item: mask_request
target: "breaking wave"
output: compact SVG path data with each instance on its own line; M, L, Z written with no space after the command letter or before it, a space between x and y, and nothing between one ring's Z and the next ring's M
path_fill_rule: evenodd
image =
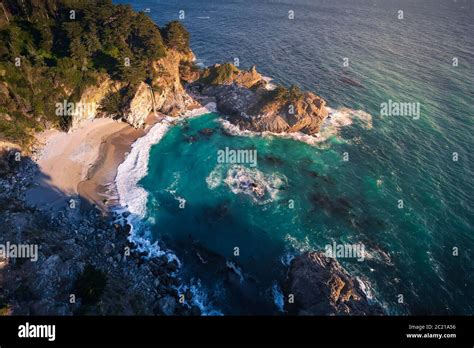
M266 132L256 132L248 130L243 130L238 126L224 119L220 119L223 129L228 133L235 136L253 136L274 137L274 136L303 142L313 146L319 145L332 137L337 136L341 128L352 125L354 120L357 119L364 128L369 129L373 128L372 117L368 112L360 110L355 110L347 108L333 109L328 107L327 109L329 114L323 123L320 132L315 135L310 135L299 132L291 133L277 133L265 131Z
M119 208L116 209L118 213L128 212L127 221L132 228L129 236L130 241L134 242L141 251L147 251L151 256L156 255L162 255L163 251L159 250L156 242L152 244L146 231L140 231L144 235L139 237L138 233L142 225L141 222L146 214L146 206L148 198L148 192L138 185L139 181L146 176L148 168L149 158L151 147L159 142L167 132L171 126L181 119L194 117L209 113L216 109L215 103L208 103L206 106L186 112L184 116L179 118L175 118L167 116L159 123L153 126L146 135L136 140L133 144L131 150L125 160L118 168L115 182L119 199ZM185 198L174 196L181 204Z
M148 199L148 192L139 185L139 181L147 175L150 152L152 146L158 143L164 136L172 125L176 124L176 121L209 113L215 111L215 103L210 103L203 107L189 111L183 117L175 118L167 116L159 123L153 126L146 135L138 139L133 143L130 151L123 163L118 167L115 182L118 194L119 206L115 208L116 213L126 216L126 220L131 228L129 236L129 240L135 244L138 251L147 253L149 257L153 257L166 256L169 261L175 260L180 268L181 263L175 254L169 250L161 250L157 241L153 242L151 232L143 223L146 213L146 207ZM206 306L207 296L204 290L198 285L190 285L190 290L193 294L193 298L192 303L196 305L200 308L203 315L220 315L220 312ZM181 204L186 202L184 198L176 195L176 191L168 190L175 198ZM179 179L179 176L175 178L176 184Z
M160 256L166 253L159 248L157 242L152 243L147 232L143 231L142 236L138 233L142 225L141 221L145 217L148 194L138 183L147 173L150 151L152 146L160 141L169 129L172 118L168 116L159 123L153 126L146 135L136 140L132 147L130 152L123 163L117 168L117 175L115 180L120 206L117 210L118 213L127 212L128 215L126 219L131 228L129 240L135 244L140 251L146 251L151 256Z
M240 165L232 165L228 170L224 182L234 194L242 193L252 197L253 201L258 204L266 204L275 200L278 194L287 184L287 178L283 175L277 173L273 173L269 175L265 174L254 168L250 168Z

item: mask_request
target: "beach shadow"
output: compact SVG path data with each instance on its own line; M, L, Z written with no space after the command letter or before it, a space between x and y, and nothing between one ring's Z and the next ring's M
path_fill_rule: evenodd
M101 252L106 242L106 237L94 243L95 233L107 233L113 238L116 234L111 223L114 217L109 214L105 216L88 200L78 195L71 195L50 184L50 177L41 171L37 164L29 156L22 156L20 161L11 160L9 154L3 154L0 159L2 164L0 172L0 225L3 231L0 235L0 315L72 315L80 308L80 298L76 299L78 304L70 303L68 299L72 293L77 293L76 281L86 265L94 262L94 258L105 264L106 255ZM124 247L126 243L126 232L112 240L119 247ZM90 245L92 250L86 250Z

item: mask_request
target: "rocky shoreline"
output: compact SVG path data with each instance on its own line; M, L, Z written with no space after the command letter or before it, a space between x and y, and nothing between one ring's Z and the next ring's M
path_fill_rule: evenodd
M29 206L25 201L25 192L34 182L38 169L34 160L35 154L17 161L13 152L3 156L2 171L0 178L0 222L5 232L0 235L0 244L13 243L38 246L37 261L11 258L0 261L1 313L10 315L202 315L201 308L193 303L193 294L178 276L180 263L169 255L153 256L146 252L138 250L136 245L129 240L131 226L127 224L127 212L104 215L103 211L83 199L72 208L67 206L57 211L42 210ZM383 311L380 306L369 301L357 280L348 273L335 259L326 257L323 253L309 252L295 257L290 263L286 280L282 287L285 298L294 300L284 302L285 315L382 315Z
M3 313L17 315L132 314L155 315L201 315L201 309L193 303L193 294L188 289L183 295L178 289L187 289L177 275L180 264L166 255L152 257L146 252L140 252L129 237L131 227L126 221L127 212L120 214L99 207L88 200L79 198L73 208L67 206L53 212L30 207L25 200L25 192L34 185L36 176L41 173L37 163L41 147L29 157L22 157L18 163L10 152L4 155L0 185L3 189L0 193L0 222L8 232L0 236L0 243L11 242L39 245L39 254L36 262L11 259L2 261L0 282L4 294L0 301ZM166 97L161 100L161 111L173 105L174 114L179 115L210 102L215 102L218 111L227 115L228 120L241 128L254 131L299 132L316 135L327 114L324 100L308 92L304 93L296 89L269 88L267 81L253 68L247 71L232 68L230 78L217 84L206 81L206 74L215 74L216 65L198 76L187 77L186 88L180 85L184 79L176 69L172 84L179 83L180 88L172 87ZM285 306L286 313L303 315L380 314L379 309L372 308L357 284L335 260L326 260L314 253L297 257L290 265L285 293L296 295L299 299L295 305ZM139 88L136 96L131 102L134 118L126 121L138 128L143 127L147 115L156 110L157 99L143 97L150 94L148 88ZM84 289L97 293L93 299L83 298ZM290 111L294 106L298 116L294 116ZM88 93L89 97L95 98L94 93Z
M0 224L5 228L0 237L0 244L13 243L38 246L37 261L11 258L0 260L0 285L2 289L0 300L1 313L7 315L66 315L81 314L104 315L200 315L200 309L192 304L192 295L189 291L184 294L186 301L180 303L180 295L177 289L182 284L175 274L178 268L177 262L165 256L148 258L145 253L140 253L128 239L130 226L115 223L119 217L113 214L106 216L97 208L81 200L74 208L66 207L54 213L27 206L24 199L26 189L32 185L38 167L30 157L23 157L19 163L14 157L8 154L4 158L0 183ZM95 291L96 295L91 299L85 294Z

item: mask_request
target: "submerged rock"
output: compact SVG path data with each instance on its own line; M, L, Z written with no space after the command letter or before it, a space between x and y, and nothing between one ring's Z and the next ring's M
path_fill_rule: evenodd
M166 296L162 298L161 298L158 303L159 308L164 315L168 315L169 316L174 314L176 307L176 299L170 296Z
M382 309L378 305L370 304L366 296L362 290L357 280L353 277L340 265L336 259L327 257L321 252L308 252L293 259L291 262L284 290L287 299L291 293L294 297L294 303L287 303L285 308L290 314L307 315L379 315L383 314Z
M202 136L210 137L214 132L215 131L211 128L205 128L200 130L199 129L199 134L204 135Z

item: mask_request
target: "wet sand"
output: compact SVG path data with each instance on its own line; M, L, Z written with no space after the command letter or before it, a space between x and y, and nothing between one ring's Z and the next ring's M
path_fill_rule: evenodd
M99 156L92 167L89 170L86 178L78 184L77 188L80 196L97 205L103 210L106 210L108 206L112 206L118 203L118 198L114 183L118 167L124 160L130 148L134 141L146 133L143 129L138 130L131 127L128 127L107 137L100 146Z

